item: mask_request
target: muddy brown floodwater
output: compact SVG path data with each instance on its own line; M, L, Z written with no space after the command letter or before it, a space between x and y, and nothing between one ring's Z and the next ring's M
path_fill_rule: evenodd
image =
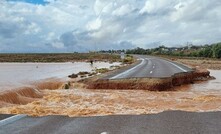
M208 70L210 71L210 75L215 77L215 79L206 81L197 81L193 84L186 85L182 85L182 86L174 88L177 90L188 91L199 91L197 92L203 91L201 92L205 91L208 92L215 91L219 91L217 92L221 91L221 70Z
M89 72L96 68L110 68L110 66L120 65L120 63L119 62L111 63L111 64L107 62L94 62L93 66L89 64L91 63L83 62L78 62L70 63L72 62L69 62L65 63L0 63L0 92L7 89L11 89L14 87L19 87L26 86L30 83L36 81L54 78L58 79L62 79L67 78L67 76L73 73L77 73L81 71L85 71Z
M191 90L198 91L215 91L213 90L220 91L221 89L221 71L219 70L210 70L209 69L210 73L211 76L215 76L216 79L208 81L200 82L196 83L192 85L191 84L191 88L190 86Z
M208 81L200 82L190 85L181 86L176 89L180 91L158 92L154 92L142 90L90 90L82 88L84 86L80 84L74 84L75 89L63 90L46 90L42 91L45 96L41 99L25 105L17 105L6 107L0 109L0 113L26 114L34 116L57 115L80 116L91 116L121 114L143 114L158 113L167 110L174 110L193 111L197 112L216 111L221 111L221 71L215 70L210 70L212 75L218 79Z

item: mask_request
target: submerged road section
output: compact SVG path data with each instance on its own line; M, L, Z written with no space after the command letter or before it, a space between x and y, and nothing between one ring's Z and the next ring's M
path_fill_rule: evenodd
M192 69L184 65L176 63L171 61L156 57L151 56L137 55L135 56L138 58L139 62L135 65L126 69L124 69L116 73L110 75L102 79L116 79L135 78L142 78L146 77L153 78L159 78L170 77L175 74L177 73L184 72L189 72L193 71Z
M0 133L3 134L220 134L221 130L221 112L198 113L175 111L168 111L159 114L141 115L121 115L111 116L89 117L80 117L72 118L65 116L58 116L36 117L29 117L27 116L8 124L0 126Z

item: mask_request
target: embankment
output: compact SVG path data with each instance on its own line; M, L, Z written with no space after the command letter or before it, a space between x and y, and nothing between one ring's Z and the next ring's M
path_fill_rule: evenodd
M87 81L86 84L87 84L89 89L132 89L130 90L135 89L139 90L140 89L144 90L157 91L169 91L174 90L173 86L181 86L179 85L194 83L194 81L211 79L210 73L208 70L204 69L200 69L198 68L191 72L180 73L174 74L174 75L170 77L160 78L139 78L119 79L99 79L92 81Z

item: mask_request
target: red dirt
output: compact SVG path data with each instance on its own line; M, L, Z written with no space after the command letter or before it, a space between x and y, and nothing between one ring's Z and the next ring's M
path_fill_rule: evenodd
M209 75L210 73L209 71L205 69L201 69L197 68L195 71L191 72L184 73L180 73L176 74L171 77L165 78L135 78L125 79L111 80L107 79L107 80L98 79L94 81L91 81L87 82L88 87L86 88L93 89L138 89L154 91L167 91L174 90L173 86L181 86L179 85L194 83L194 81L199 80L205 80L213 78Z

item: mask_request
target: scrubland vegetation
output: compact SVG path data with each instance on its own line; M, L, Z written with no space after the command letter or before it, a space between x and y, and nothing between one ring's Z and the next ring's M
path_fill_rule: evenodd
M135 61L134 60L133 56L129 55L126 55L124 59L123 58L123 63L127 64L131 64Z
M89 60L108 61L114 62L116 61L120 61L120 56L118 55L109 54L93 53L50 53L52 54L47 53L47 54L42 53L30 54L23 53L21 54L0 54L0 62L64 62L81 61Z
M195 46L190 44L186 46L182 47L167 47L163 46L163 45L156 48L150 49L137 48L128 50L125 52L128 54L138 54L155 55L166 55L170 56L187 57L194 57L211 58L215 58L220 59L221 57L221 43L214 43L216 44L207 45Z

